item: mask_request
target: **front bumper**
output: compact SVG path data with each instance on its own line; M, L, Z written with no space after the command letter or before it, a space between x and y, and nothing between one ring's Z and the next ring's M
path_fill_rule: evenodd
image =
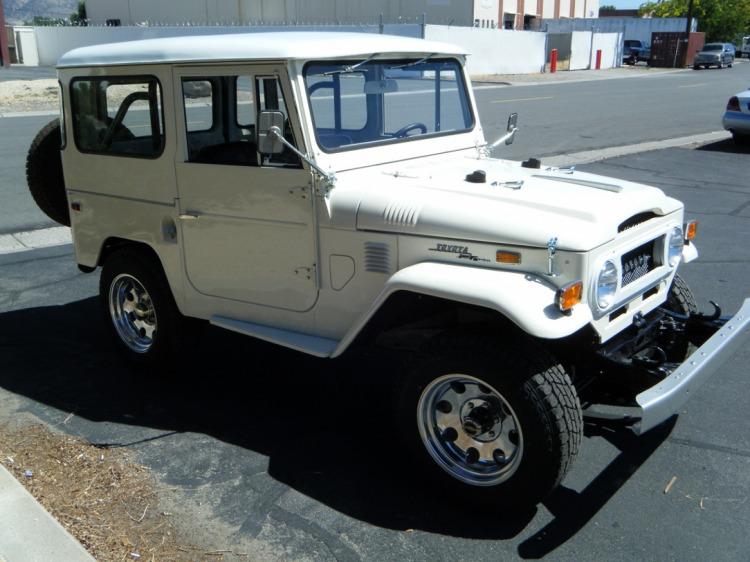
M591 404L584 411L585 417L626 421L636 434L641 434L655 427L676 413L687 401L690 397L750 336L750 299L746 299L737 313L731 318L680 365L660 382L636 395L634 406L621 406L605 404Z

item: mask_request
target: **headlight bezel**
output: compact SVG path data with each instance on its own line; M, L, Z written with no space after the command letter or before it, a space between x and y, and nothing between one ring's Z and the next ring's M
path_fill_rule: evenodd
M674 226L670 231L667 237L666 244L667 248L666 255L666 261L668 266L673 269L677 267L681 261L684 244L684 234L683 229L679 226Z
M595 305L600 312L606 311L612 308L615 304L618 291L620 287L620 268L616 260L612 257L608 257L601 261L598 266L593 285L594 301ZM602 279L605 274L609 278L605 286L602 283ZM607 292L602 295L602 288L607 286Z

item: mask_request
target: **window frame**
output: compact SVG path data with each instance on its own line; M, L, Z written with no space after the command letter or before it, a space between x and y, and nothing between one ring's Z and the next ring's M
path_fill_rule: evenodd
M156 75L98 75L96 76L78 76L71 79L68 90L71 108L71 125L74 143L79 153L88 154L154 160L160 158L164 153L167 142L167 134L166 130L164 96L162 84ZM140 81L144 83L154 81L158 87L161 110L161 126L162 130L161 141L158 152L149 155L84 149L79 145L77 118L74 90L75 82L99 82L106 81L112 81L116 84L119 82L124 84Z
M356 150L390 145L417 140L426 140L446 136L465 134L475 131L477 124L477 119L475 114L471 95L461 62L453 57L447 56L428 60L429 63L442 62L452 62L456 64L462 87L459 91L459 95L466 101L470 123L467 128L458 130L434 132L412 137L397 138L371 141L331 148L326 148L321 144L308 90L307 79L308 67L312 65L325 66L337 62L330 60L315 60L306 62L303 67L302 72L305 102L309 108L310 119L312 124L314 137L318 148L326 154L334 154ZM412 57L389 59L377 59L371 62L385 64L406 62L413 59L418 61L418 54ZM352 65L362 61L363 59L347 61Z

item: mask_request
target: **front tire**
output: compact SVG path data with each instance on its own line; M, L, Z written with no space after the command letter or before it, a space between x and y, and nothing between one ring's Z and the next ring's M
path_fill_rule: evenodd
M511 341L499 335L493 338L458 336L437 338L432 348L440 352L430 354L404 381L398 407L399 430L407 448L414 456L414 468L419 479L427 476L438 489L445 490L462 503L477 504L495 508L510 503L519 506L534 505L544 499L562 480L578 453L583 431L582 413L576 391L564 369L537 343L523 336Z
M694 314L698 312L698 308L696 300L689 286L679 275L675 275L672 285L670 287L667 299L664 307L671 311L684 315ZM675 342L667 351L668 360L676 362L682 362L696 349L694 345L685 339Z
M143 252L131 249L124 249L115 252L106 259L100 279L100 300L103 316L116 347L127 360L139 366L165 366L172 360L184 358L183 352L193 343L197 332L192 328L192 323L179 312L160 264L157 259Z

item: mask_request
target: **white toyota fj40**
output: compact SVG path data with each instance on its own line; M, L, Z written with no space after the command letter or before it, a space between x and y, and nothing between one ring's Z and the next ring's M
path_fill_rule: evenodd
M698 314L692 293L677 274L678 266L695 258L695 223L683 221L683 205L657 188L541 164L533 158L523 163L491 158L493 149L514 137L516 116L510 116L507 135L490 145L486 142L464 65L466 52L453 46L414 39L365 34L261 33L148 40L75 49L62 57L57 68L62 91L62 117L41 131L28 154L28 179L35 198L51 217L72 227L77 263L86 272L101 266L100 294L103 313L119 348L135 362L162 365L187 342L195 319L321 357L338 357L353 344L384 340L415 349L414 370L402 375L398 401L401 432L421 471L472 500L538 502L560 482L580 449L584 416L621 420L641 434L669 418L748 334L750 298L732 319Z

